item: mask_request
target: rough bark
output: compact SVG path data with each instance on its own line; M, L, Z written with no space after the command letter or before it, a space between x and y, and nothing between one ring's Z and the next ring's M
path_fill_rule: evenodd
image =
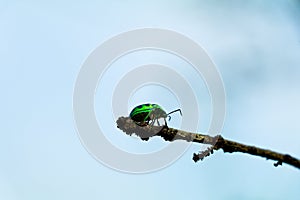
M206 150L199 153L194 153L193 160L196 162L213 153L214 150L222 149L226 153L240 152L262 157L272 160L277 162L273 164L276 167L285 163L300 169L300 160L293 157L288 154L284 154L275 152L267 149L263 149L255 146L251 146L225 139L220 135L213 137L205 134L193 133L164 126L146 126L142 127L133 122L130 118L126 117L120 117L117 121L117 126L124 132L129 135L135 134L143 140L147 140L151 137L156 136L160 136L165 140L171 142L177 140L184 140L189 142L193 142L212 145Z

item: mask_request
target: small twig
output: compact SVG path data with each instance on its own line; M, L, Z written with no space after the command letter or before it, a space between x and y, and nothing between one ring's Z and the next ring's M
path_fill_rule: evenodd
M243 144L225 139L220 135L214 137L207 135L197 133L193 133L181 130L170 128L166 126L155 126L151 127L147 126L141 127L137 125L128 117L120 117L117 121L117 126L128 135L132 135L134 133L143 140L147 140L153 136L161 136L165 141L184 140L189 142L193 142L212 145L212 147L198 154L194 154L193 160L196 162L201 159L202 160L205 156L209 156L215 150L223 149L223 151L229 153L238 152L247 153L252 155L264 157L264 158L276 161L274 165L276 167L285 163L293 166L300 169L300 160L293 157L288 154L283 154L279 153L269 150Z

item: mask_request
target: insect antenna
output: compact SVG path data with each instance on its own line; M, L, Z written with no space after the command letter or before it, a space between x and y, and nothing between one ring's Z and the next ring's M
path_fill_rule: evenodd
M170 118L168 119L170 122L171 116L168 116L171 114L175 112L178 112L179 110L181 117L182 115L181 109L177 109L175 110L170 112L166 115Z
M182 115L181 109L177 109L173 111L172 111L166 115L169 115L175 112L178 112L179 110L181 117Z

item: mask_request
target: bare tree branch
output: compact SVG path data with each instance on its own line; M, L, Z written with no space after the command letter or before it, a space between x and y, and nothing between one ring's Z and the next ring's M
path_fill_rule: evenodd
M117 121L117 126L124 132L128 135L135 134L143 140L147 140L151 137L156 136L161 136L165 140L171 142L175 140L184 140L189 142L193 142L212 145L212 147L202 152L198 153L194 153L193 160L196 162L201 159L202 160L205 156L209 156L215 150L223 149L223 151L228 153L239 152L246 153L257 156L276 161L274 165L276 167L285 163L300 169L300 160L293 157L288 154L283 154L279 153L269 150L243 144L225 139L220 135L214 137L207 135L197 133L193 133L181 130L170 128L166 126L155 126L151 127L147 126L142 127L137 125L128 117L120 117Z

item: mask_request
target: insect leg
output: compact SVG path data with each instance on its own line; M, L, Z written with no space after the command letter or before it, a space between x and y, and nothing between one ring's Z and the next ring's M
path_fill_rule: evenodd
M165 126L167 126L167 123L166 118L164 118Z
M150 126L152 127L154 125L154 121L151 121Z
M156 119L157 121L158 126L160 126L160 124L158 118Z

